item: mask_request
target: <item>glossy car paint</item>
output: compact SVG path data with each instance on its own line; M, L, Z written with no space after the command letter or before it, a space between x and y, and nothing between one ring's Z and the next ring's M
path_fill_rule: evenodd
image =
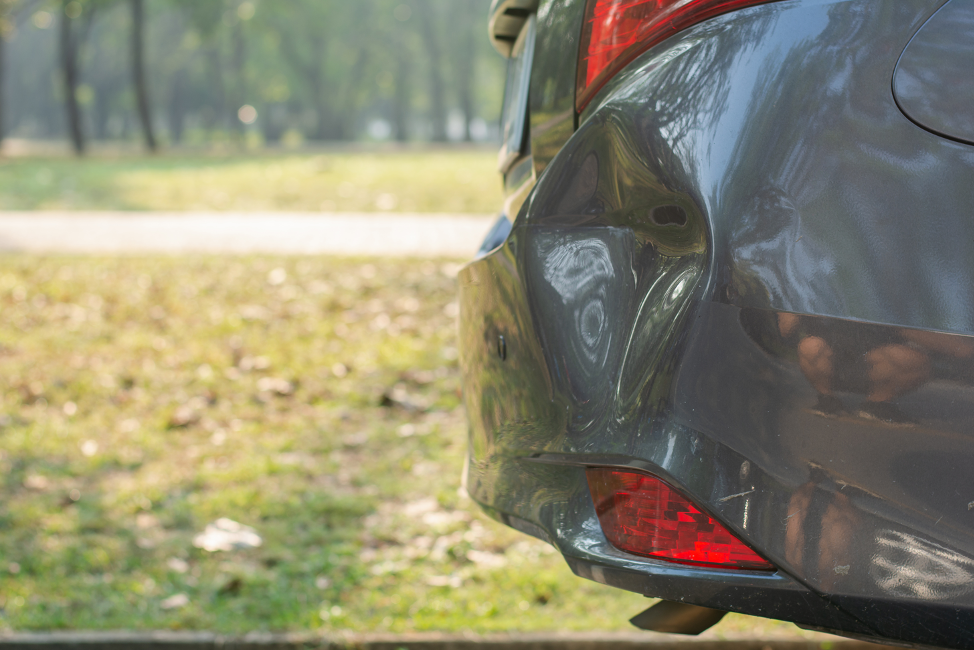
M952 0L927 21L914 37L904 52L897 66L893 81L894 96L903 112L919 125L941 135L969 143L974 143L974 37L974 3L969 0Z
M891 87L895 65L916 32L944 4L942 0L794 0L755 7L704 22L648 51L608 85L582 114L579 127L542 171L503 245L461 271L461 358L471 443L466 485L472 496L501 521L553 543L581 576L644 594L877 638L944 647L974 648L974 429L974 149L915 125L896 105ZM774 574L692 568L628 555L609 545L597 521L583 471L594 465L648 470L672 483L778 567ZM824 383L841 408L823 417L815 403Z
M566 53L576 51L585 0L566 0L560 3L546 2L541 4L536 15L537 30L528 101L529 136L526 155L512 165L504 175L505 201L500 219L510 221L514 219L534 185L538 176L573 134L576 123L574 108L575 62L570 57L566 62ZM501 3L496 1L491 11L503 9Z
M530 155L536 174L540 174L572 134L575 128L574 96L576 68L576 55L585 0L567 0L563 2L542 2L538 10L537 19L538 32L529 102L529 116L531 127Z

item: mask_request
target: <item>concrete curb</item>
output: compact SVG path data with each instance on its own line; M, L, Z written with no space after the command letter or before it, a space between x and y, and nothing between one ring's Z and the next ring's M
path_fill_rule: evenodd
M103 632L0 633L0 650L218 650L305 650L316 648L333 650L894 650L888 646L824 635L814 639L722 639L683 637L658 634L531 634L478 636L474 635L420 634L394 635L341 635L330 637L305 634L250 634L242 636L229 636L203 632L144 632L110 631Z

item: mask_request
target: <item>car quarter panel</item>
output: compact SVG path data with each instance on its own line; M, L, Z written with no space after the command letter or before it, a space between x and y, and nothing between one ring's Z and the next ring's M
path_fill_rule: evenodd
M896 107L890 87L895 62L917 29L943 2L938 0L884 2L795 0L756 7L706 21L647 52L602 90L585 112L579 129L545 169L503 248L461 272L461 359L473 441L467 486L474 498L506 522L552 541L581 575L654 596L684 595L689 602L929 645L974 648L974 484L969 479L974 418L974 208L974 148L937 137L913 124ZM629 466L652 471L674 483L782 569L772 578L683 568L625 555L611 548L602 534L583 478L585 465ZM809 369L808 349L819 340L832 352L834 394L851 412L820 414L813 408L821 383ZM902 419L853 415L870 399L896 408ZM792 594L813 595L802 618L782 611ZM726 597L732 580L750 581L750 597ZM499 336L506 340L506 357L497 353Z

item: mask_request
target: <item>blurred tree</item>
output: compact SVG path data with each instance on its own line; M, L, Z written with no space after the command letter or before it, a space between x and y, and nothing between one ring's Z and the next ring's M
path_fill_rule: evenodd
M266 1L261 4L267 16L266 25L277 33L282 58L302 81L315 116L314 126L309 136L315 140L344 139L351 137L356 116L355 110L364 70L368 60L368 47L377 45L362 38L363 16L369 16L372 3L368 0L360 0L356 3L323 3L318 0L293 0L287 4Z
M109 129L113 116L125 106L128 91L131 86L131 74L128 56L118 56L119 52L126 52L129 45L130 33L128 7L122 4L103 10L94 26L81 63L84 79L82 88L90 89L90 93L79 91L83 95L90 94L90 104L81 108L88 108L87 120L92 138L102 140L110 137Z
M83 155L86 148L82 114L79 98L81 79L81 58L83 45L90 34L97 8L113 4L116 0L61 0L59 16L59 42L68 126L73 147L77 155Z
M295 7L284 7L277 3L263 5L266 9L268 28L276 33L284 61L304 81L315 115L315 124L311 135L313 139L323 140L333 133L331 109L328 98L326 72L328 60L326 29L330 7L315 0L297 0L302 4L297 10L303 14L310 12L317 20L309 19L300 26L298 33L294 31L289 14Z
M451 39L450 48L453 52L452 63L452 82L463 117L462 139L468 142L472 140L470 126L474 113L474 98L473 94L475 49L476 38L484 35L477 33L478 18L482 20L482 16L475 15L469 3L453 3L450 7L450 30L446 33Z
M245 103L257 108L255 126L267 143L350 139L471 138L470 125L475 118L495 119L503 86L503 61L491 51L483 32L489 0L358 0L354 3L311 0L0 0L0 123L21 137L69 138L76 150L83 153L88 139L126 139L140 133L150 149L161 141L204 143L236 139L244 127L237 114ZM446 119L462 114L463 131Z
M229 13L231 28L231 62L233 73L232 96L228 118L237 136L242 138L244 124L238 117L238 112L247 100L247 86L245 68L247 56L246 51L246 42L243 23L253 17L254 7L252 2L238 2L233 7L234 11Z
M394 77L393 121L393 131L396 139L402 143L409 139L408 123L409 119L411 95L411 60L405 34L397 34L394 41L396 49L394 53L396 64L396 71Z
M3 109L5 94L4 89L6 77L5 71L6 63L6 41L15 28L15 13L27 4L19 0L0 0L0 142L3 138L6 124L5 113Z
M146 80L144 58L145 54L144 37L144 9L143 0L130 0L132 25L131 52L131 62L133 77L133 83L137 100L138 112L146 145L149 150L154 152L157 148L157 144L153 129L148 89Z
M61 0L61 9L59 13L59 39L67 118L71 141L77 155L83 155L85 151L85 139L82 124L82 118L77 95L79 80L79 71L78 54L85 29L78 28L74 24L83 13L83 6L80 0ZM86 27L91 24L88 18ZM93 12L88 12L90 18Z
M421 11L420 22L424 45L428 55L427 70L429 77L429 85L431 112L432 140L436 142L443 142L447 140L446 126L446 114L442 67L440 36L442 30L438 28L442 18L441 6L434 7L430 0L418 0Z
M226 8L224 0L168 0L167 4L173 9L170 21L156 57L159 68L158 77L167 77L166 81L158 80L157 86L168 89L168 127L170 140L176 144L183 140L187 117L192 110L203 119L208 129L218 128L227 122L227 111L220 42Z
M157 64L168 78L168 83L160 82L162 89L168 89L168 100L165 107L170 141L176 144L182 142L191 92L191 67L199 48L200 39L198 32L187 27L187 17L183 11L174 11L164 34L164 40L171 44L167 57L156 57L161 59Z
M355 3L324 3L319 0L293 0L287 4L266 1L261 4L265 26L276 33L284 61L301 80L315 117L310 137L317 140L348 139L353 135L364 72L369 60L369 49L383 44L370 42L368 38L363 38L372 28L369 19L374 4L370 0L359 0Z

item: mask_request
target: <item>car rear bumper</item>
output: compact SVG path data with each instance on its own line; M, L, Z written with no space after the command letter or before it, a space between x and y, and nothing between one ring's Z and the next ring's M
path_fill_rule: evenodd
M974 484L969 479L974 453L974 199L967 190L974 164L970 147L938 138L912 124L895 108L889 77L912 32L941 4L938 0L882 3L855 1L771 3L705 22L642 56L591 103L579 130L545 170L504 245L460 272L462 373L471 432L467 491L499 520L554 543L578 575L640 593L856 634L941 646L974 648ZM611 547L602 533L585 481L584 466L644 468L673 483L780 568L776 574L701 569L630 556ZM810 369L828 357L828 372ZM831 398L822 408L823 381Z

